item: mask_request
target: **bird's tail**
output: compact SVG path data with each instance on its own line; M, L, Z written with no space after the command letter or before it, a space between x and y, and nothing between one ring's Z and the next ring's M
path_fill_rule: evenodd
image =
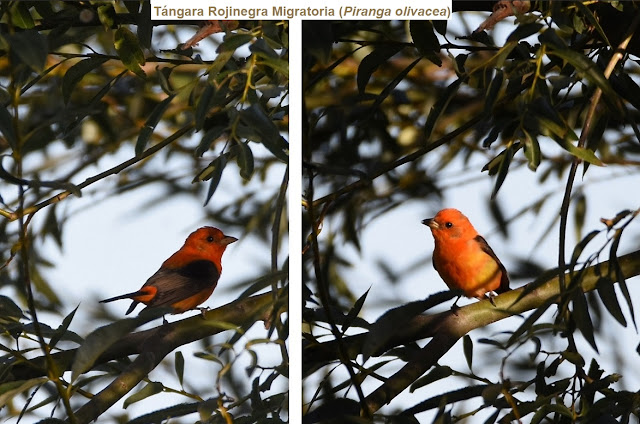
M118 300L125 299L132 299L135 297L143 295L148 293L144 291L140 290L138 291L121 295L114 297L98 301L101 303L107 303Z

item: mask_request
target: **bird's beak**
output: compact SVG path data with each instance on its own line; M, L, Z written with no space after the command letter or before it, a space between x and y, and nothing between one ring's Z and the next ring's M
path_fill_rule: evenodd
M438 227L438 223L432 218L428 219L425 219L421 221L422 223L423 224L431 228L432 229L437 229Z
M225 236L221 241L220 243L225 246L232 243L236 242L238 239L234 237L230 236Z

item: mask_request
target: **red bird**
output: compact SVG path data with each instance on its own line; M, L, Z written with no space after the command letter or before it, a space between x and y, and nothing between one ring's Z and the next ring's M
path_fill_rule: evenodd
M164 262L158 271L147 280L140 290L100 301L101 304L127 298L134 300L125 314L131 313L139 303L143 303L149 307L172 307L174 314L181 313L195 308L209 298L216 286L222 270L221 258L227 246L237 240L237 238L225 235L219 229L212 227L203 227L190 234L181 248Z
M506 269L483 237L479 235L466 216L456 209L443 209L437 213L433 219L423 219L422 223L430 228L435 241L435 247L433 257L433 265L449 288L462 290L465 296L485 299L485 294L489 293L492 304L491 292L500 294L509 290L509 279Z

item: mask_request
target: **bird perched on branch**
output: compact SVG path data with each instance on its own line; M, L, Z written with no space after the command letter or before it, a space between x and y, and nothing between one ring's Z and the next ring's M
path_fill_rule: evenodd
M202 227L190 234L181 248L164 262L158 271L147 280L140 290L99 301L105 303L123 299L132 299L133 301L126 314L131 313L140 302L150 307L172 307L174 315L195 308L209 298L216 286L222 270L221 258L227 246L237 240L237 238L224 235L222 231L213 227Z
M493 292L499 294L509 290L509 280L506 269L483 237L479 235L466 216L456 209L443 209L437 213L434 218L422 220L422 223L430 228L435 241L435 247L433 255L433 265L443 280L451 290L461 290L466 297L484 299L488 293L490 300L493 305Z

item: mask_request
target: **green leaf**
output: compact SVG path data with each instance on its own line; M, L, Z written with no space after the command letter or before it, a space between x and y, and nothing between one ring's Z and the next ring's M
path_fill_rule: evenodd
M10 298L6 296L0 295L0 323L4 324L12 322L17 322L21 319L25 317L21 308Z
M158 124L175 95L175 94L169 96L157 105L156 106L145 123L144 127L141 130L136 143L135 150L136 155L140 155L144 151L149 140L155 128Z
M240 169L240 176L246 181L250 180L253 174L254 170L254 159L251 148L249 147L248 143L238 142L237 145L239 148L239 152L236 160L238 165Z
M617 229L616 233L610 249L610 254L609 259L610 263L609 274L612 275L612 267L615 275L615 279L618 283L621 291L624 297L628 307L631 319L637 332L637 325L631 296L626 283L626 279L618 260L617 254L617 250L620 242L622 229Z
M123 406L125 409L130 405L146 398L162 392L164 387L161 383L157 382L150 382L143 388L139 391L130 396L124 401Z
M582 239L575 247L573 251L570 263L570 270L573 270L578 260L584 249L592 239L601 232L598 230L593 230Z
M410 23L410 32L414 45L420 53L423 56L436 65L441 66L442 62L437 53L440 49L440 44L431 22L427 20L412 20Z
M144 54L141 48L137 37L128 29L124 27L120 27L115 33L114 38L114 44L117 52L125 67L140 77L144 78L146 75L140 66L145 64Z
M539 143L537 137L536 137L523 129L522 130L525 135L524 144L524 155L528 162L528 168L535 172L541 161L541 152Z
M595 338L593 324L588 309L588 304L584 293L579 287L573 299L573 309L572 313L575 324L585 338L597 353L598 350Z
M274 58L266 55L263 53L259 52L255 55L261 59L256 63L262 64L267 66L286 77L290 76L289 75L289 61L279 58Z
M107 31L113 27L114 25L115 10L112 4L103 4L97 7L97 11L98 17L105 31Z
M520 25L508 36L507 40L508 42L513 41L517 41L530 36L539 32L539 30L543 28L543 25L540 23L534 22L529 24Z
M370 290L370 287L364 294L360 296L354 304L354 305L350 310L347 315L343 323L342 328L343 333L349 328L353 322L355 318L357 318L362 308L368 294Z
M240 33L231 33L226 35L223 41L217 49L217 53L228 52L234 52L238 48L249 42L255 38L252 34Z
M50 340L49 344L51 348L55 347L56 345L66 332L74 317L79 305L75 309L70 312L63 320L61 324L55 331L53 335Z
M472 371L473 349L473 344L472 340L469 335L465 335L463 338L463 350L466 361L470 371L471 369Z
M394 337L398 328L400 328L416 316L422 313L426 310L449 300L459 295L454 291L445 291L432 295L424 300L411 302L396 308L389 310L376 320L366 335L365 341L361 350L364 360L368 360L373 355L386 345L388 341Z
M48 53L48 46L47 37L32 29L20 32L9 35L5 35L5 38L9 44L10 51L14 54L25 64L37 73L41 73L44 69Z
M392 43L390 44L384 44L376 48L370 53L362 59L358 67L357 76L357 84L358 90L361 94L365 92L366 86L372 75L379 67L379 66L384 64L392 57L396 54L403 48L403 44L399 43Z
M253 140L261 143L277 158L284 162L288 162L288 144L285 139L281 136L278 128L259 104L252 104L249 108L243 109L240 113L240 120L259 134L259 140Z
M202 129L209 107L211 100L215 90L212 84L206 84L206 85L201 94L196 107L195 116L195 126L197 130Z
M137 35L141 46L150 49L151 47L152 38L153 24L151 20L151 1L141 1L141 8L140 12L137 16Z
M502 70L496 69L495 74L491 81L487 90L485 101L485 112L488 112L492 110L500 92L504 78Z
M607 45L612 46L612 45L607 36L606 33L601 26L598 18L594 15L592 11L581 2L577 2L576 6L580 11L587 19L591 25L595 28L599 35L600 35Z
M17 27L24 29L29 29L34 28L35 24L30 12L28 3L23 1L14 2L10 10L11 22Z
M4 136L12 150L16 150L18 147L18 140L13 124L13 117L5 106L0 104L0 131Z
M203 136L198 146L195 151L196 157L200 157L210 148L211 144L223 134L228 127L221 125L219 126L215 126L209 129Z
M181 386L183 386L184 368L185 363L184 358L184 357L181 351L176 351L175 354L175 370L179 380Z
M619 106L617 102L617 96L615 92L599 67L585 56L581 53L567 48L565 49L551 49L547 51L547 55L557 56L569 63L576 68L577 71L600 88L605 96L605 99L609 100L616 110L618 110Z
M138 317L123 319L107 325L100 327L89 334L81 345L77 350L71 368L72 373L71 378L71 382L76 381L79 376L88 370L92 368L95 362L100 356L105 351L114 343L136 328L167 313L167 308L154 308L144 310Z
M447 87L442 95L438 99L430 111L425 124L424 129L425 138L429 140L434 127L438 119L442 114L450 102L457 94L457 93L465 79L459 78Z
M400 84L414 67L418 64L421 59L419 58L411 63L404 69L392 80L385 87L378 96L377 96L370 109L373 111L377 109L380 104L384 101L395 88L399 84Z
M207 70L209 84L210 83L215 80L215 79L230 59L233 57L234 51L223 51L218 54L211 65Z
M498 192L505 180L508 173L511 162L517 150L519 149L520 145L519 143L515 143L510 145L502 152L495 158L501 157L497 171L497 175L495 185L491 197L492 200L495 199Z
M63 99L65 103L68 103L71 96L76 85L82 80L84 76L100 66L110 59L106 57L93 57L91 58L85 59L75 64L69 68L63 77L62 84L62 89Z
M0 385L0 407L8 405L14 397L26 391L35 386L44 384L50 380L45 377L41 377L28 380L21 380L8 382Z
M600 277L596 285L596 289L599 296L608 311L622 326L626 327L627 323L619 303L615 292L614 283L609 277Z
M279 57L275 50L269 46L266 42L264 38L258 38L254 43L250 45L249 50L253 53L261 53L264 57L268 57L276 59Z
M424 386L426 386L436 381L449 377L453 374L453 370L448 366L443 366L437 365L423 377L420 378L413 383L410 388L410 392L412 393L416 390Z
M227 155L223 154L210 163L210 165L201 172L200 178L203 180L210 179L210 183L207 195L205 200L204 205L207 205L214 193L221 179L222 174L225 167L227 163Z

